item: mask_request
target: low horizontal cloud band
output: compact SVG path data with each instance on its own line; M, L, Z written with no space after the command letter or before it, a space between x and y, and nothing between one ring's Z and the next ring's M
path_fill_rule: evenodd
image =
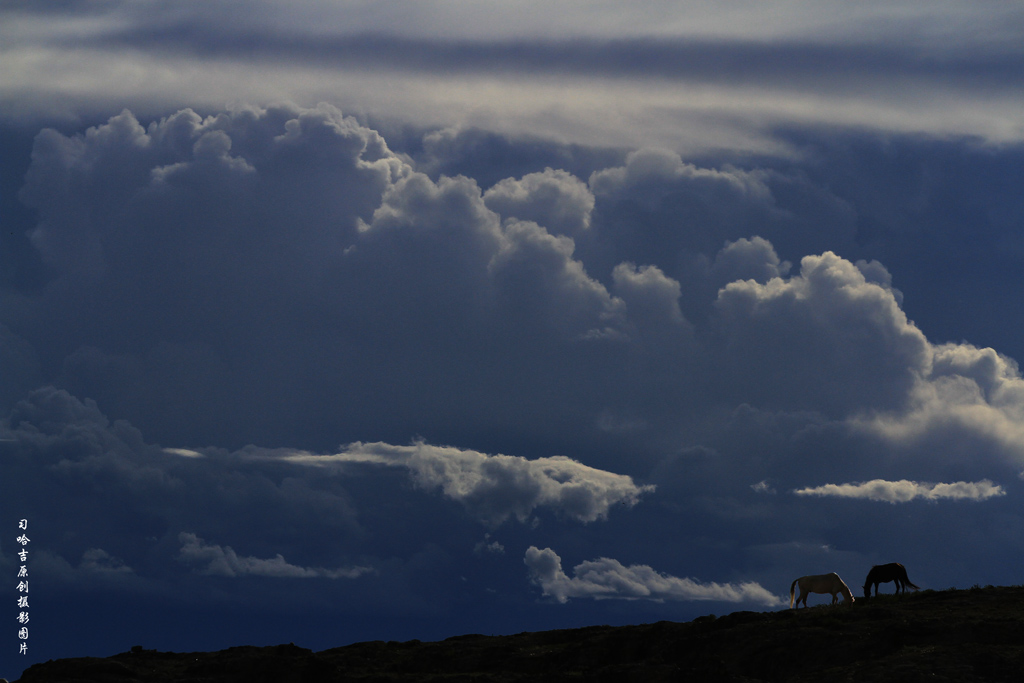
M751 602L769 606L779 605L783 602L756 582L736 584L701 583L689 578L681 578L663 574L646 565L625 566L612 558L602 558L581 563L574 568L574 576L570 578L562 569L560 557L550 548L540 549L532 545L526 552L524 561L529 569L531 580L542 588L543 594L565 604L569 598L622 599L670 600L675 601L709 600L729 602Z
M287 461L317 466L358 463L406 467L418 486L430 490L440 488L445 496L464 505L471 514L489 525L499 525L513 516L524 523L538 507L549 507L570 519L585 523L605 519L613 505L620 504L630 507L638 503L642 494L654 490L654 485L636 485L631 477L594 468L563 456L546 457L530 460L520 456L496 455L444 446L435 446L420 442L408 446L355 442L340 453L332 455L296 453L285 456Z
M1005 495L1004 489L987 479L976 482L930 483L906 480L892 481L878 479L861 483L831 484L794 490L794 493L801 496L855 498L886 502L893 504L907 502L917 499L936 500L974 500L979 501Z

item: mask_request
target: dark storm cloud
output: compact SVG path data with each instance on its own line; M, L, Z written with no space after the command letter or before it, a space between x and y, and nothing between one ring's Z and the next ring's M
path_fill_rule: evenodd
M124 420L110 421L91 400L80 400L61 390L46 386L31 393L15 407L6 420L4 450L5 468L34 512L35 523L43 527L65 529L61 551L73 557L89 549L80 545L97 538L117 546L103 545L104 551L122 558L131 568L152 570L150 553L162 554L168 545L177 546L177 539L165 535L194 530L220 537L235 523L218 516L230 510L259 525L261 534L283 538L292 524L307 523L318 516L317 526L358 535L358 526L345 491L277 471L247 467L245 459L221 452L214 457L198 457L190 451L166 451L146 441L140 432ZM125 508L135 512L124 516Z
M580 252L596 274L622 260L657 266L689 288L712 287L701 297L710 302L719 288L733 280L754 278L761 282L784 273L788 265L775 254L776 249L792 260L829 250L841 253L856 248L857 225L855 213L843 199L814 184L797 172L787 172L768 167L706 166L685 162L678 153L662 149L641 149L627 155L626 163L593 172L588 181L596 201L590 231L578 239ZM766 250L766 241L773 252L762 257L753 252ZM718 252L732 242L726 253ZM684 299L686 307L694 302Z
M321 610L327 594L342 613L451 615L468 605L513 604L534 620L539 596L562 614L579 614L600 597L625 598L632 619L657 605L710 600L764 606L809 564L856 574L887 552L928 567L929 582L967 581L991 569L1020 522L1014 506L1024 461L1024 379L1012 357L964 342L935 343L903 306L918 296L861 233L863 213L882 207L820 180L820 161L762 160L745 166L685 161L677 152L648 148L621 155L573 155L564 144L532 142L513 175L502 176L481 137L447 128L397 152L382 135L330 106L238 107L205 117L186 109L148 122L127 110L82 133L39 132L20 196L34 213L28 240L50 277L36 288L7 287L0 299L3 368L13 368L0 449L27 513L51 534L38 568L67 590L128 591L161 599L187 588L192 599ZM947 571L936 564L929 528L944 528L973 555ZM916 514L889 520L874 501L908 502ZM490 183L442 171L490 167ZM561 158L578 161L586 178L551 164ZM983 541L998 516L998 544Z
M226 397L227 385L243 386L245 371L223 353L228 348L259 357L277 351L287 358L300 351L279 346L286 338L302 345L300 328L315 329L324 324L313 315L319 306L308 296L326 293L324 279L358 233L359 219L370 218L393 174L408 172L376 135L332 114L299 113L285 108L260 113L249 109L205 121L188 111L167 119L145 131L128 112L83 137L66 138L50 131L39 138L23 199L39 209L40 220L31 237L45 260L59 275L42 296L70 316L65 322L76 331L72 350L59 340L38 349L45 359L62 364L70 385L84 387L95 377L122 378L127 384L153 381L185 393ZM169 408L172 421L184 419L202 428L208 418L189 409L191 398L152 397ZM45 328L55 321L29 315L22 321ZM124 330L124 310L134 310L131 333ZM291 227L283 233L275 228L286 221ZM150 400L135 394L141 408Z
M815 413L892 439L968 400L952 386L981 386L978 408L994 418L1017 409L1015 365L964 345L934 347L904 313L890 274L877 260L852 262L831 251L802 258L798 273L775 252L774 239L795 245L812 224L795 210L841 219L812 238L855 248L841 201L793 201L785 196L795 186L804 197L818 198L809 182L771 170L698 167L662 150L638 150L623 165L593 173L588 183L553 168L497 182L485 192L470 178L420 175L375 132L325 106L248 108L203 118L187 110L143 126L127 111L77 137L44 130L38 137L22 198L40 215L31 240L57 275L33 302L12 293L4 304L10 331L23 341L18 357L39 357L38 379L55 380L126 418L154 439L189 446L250 441L327 450L333 442L379 437L398 444L416 437L451 443L463 430L520 430L546 441L571 424L576 436L595 444L608 433L653 444L679 438L709 414L746 404L759 410ZM1017 436L991 426L983 432L1010 447ZM965 407L954 409L974 434L982 427Z
M161 439L191 424L189 443L213 442L212 429L250 439L252 426L291 423L294 435L324 429L337 410L357 411L387 429L389 416L430 437L439 411L491 422L502 413L543 416L553 405L602 400L590 388L616 371L591 375L590 364L620 352L628 317L624 303L586 273L569 238L552 234L536 222L502 218L488 208L477 184L465 177L429 180L392 153L380 137L330 108L309 110L281 107L262 111L247 109L204 119L187 110L144 128L127 111L83 136L66 137L49 130L39 136L22 197L41 217L30 236L45 261L59 274L41 294L40 305L23 308L17 295L7 300L23 331L34 328L42 364L78 393L95 397ZM548 179L517 199L498 187L488 197L518 214L575 229L586 222L592 199L580 181L552 172ZM632 281L630 293L638 308L662 286L649 278ZM75 332L50 338L42 331L58 324ZM530 396L546 384L552 393L539 404ZM325 446L347 435L321 431ZM170 392L153 394L142 388L154 383ZM482 391L493 408L481 415ZM428 406L421 401L424 390L436 396Z
M47 540L31 570L54 591L128 590L158 597L186 589L194 574L226 578L319 579L407 584L418 573L416 554L438 544L454 545L448 551L478 556L480 524L493 529L514 516L527 523L527 535L544 523L585 523L606 521L612 507L628 510L654 487L635 485L630 477L596 469L563 457L532 459L416 444L406 447L383 444L354 444L340 454L323 456L253 447L230 453L219 449L162 448L146 442L137 430L123 420L111 422L92 401L83 401L51 386L34 391L16 406L0 435L6 476L18 482L20 511ZM315 585L306 593L282 584L290 600L317 600ZM419 494L386 470L403 467ZM430 502L436 493L459 503L460 507L436 506ZM491 554L503 550L496 539L486 545ZM408 539L400 529L417 529ZM401 609L401 596L389 605ZM208 588L191 588L209 597ZM462 518L475 522L463 529Z

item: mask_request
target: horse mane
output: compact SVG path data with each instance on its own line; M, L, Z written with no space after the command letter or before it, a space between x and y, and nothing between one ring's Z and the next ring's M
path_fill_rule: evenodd
M834 573L841 586L841 591L845 598L849 599L851 603L855 601L855 599L850 589L844 581L836 574Z

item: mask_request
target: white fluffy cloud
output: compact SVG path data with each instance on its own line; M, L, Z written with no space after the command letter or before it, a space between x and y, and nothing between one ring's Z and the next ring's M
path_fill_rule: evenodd
M931 363L915 384L904 410L884 411L864 416L853 421L858 428L881 436L890 442L905 448L934 448L941 453L955 444L960 448L992 453L997 461L1024 465L1024 382L1016 362L990 348L981 349L967 343L953 344L949 343L931 347ZM945 449L939 443L945 441Z
M738 603L749 602L769 607L783 604L780 599L755 582L735 584L701 583L689 578L679 578L661 573L645 565L624 566L617 560L606 558L583 562L575 567L571 578L562 570L560 557L550 548L540 549L533 546L527 549L524 561L528 568L531 580L542 588L543 594L563 603L572 598L608 598L685 601L698 600L709 600Z
M230 546L208 544L194 534L183 532L179 535L179 540L182 544L179 559L187 563L196 563L206 565L201 571L205 574L232 577L249 575L279 578L308 578L353 579L372 571L371 567L357 566L336 569L310 568L289 564L280 553L269 559L239 556Z
M619 504L629 507L636 505L644 493L654 491L653 485L636 485L631 477L594 468L563 456L548 457L531 460L519 456L491 455L475 451L427 444L419 442L409 446L396 446L383 443L353 443L343 452L333 455L293 454L284 456L285 460L316 466L350 463L367 463L406 467L417 485L429 490L440 489L445 496L462 504L471 514L487 524L496 526L513 517L522 522L527 521L538 507L549 508L569 519L585 523L606 519L612 507Z
M892 503L903 503L918 499L931 501L946 500L969 500L980 501L995 497L1006 495L1005 489L986 479L976 482L930 483L905 480L891 481L877 479L861 483L833 484L798 489L793 492L801 496L832 497L862 499Z
M752 400L793 410L819 410L827 415L843 417L867 410L879 410L903 406L918 378L929 369L931 348L923 333L906 317L890 288L868 279L856 265L828 251L821 255L803 257L799 274L787 279L775 278L763 283L752 280L733 281L719 291L716 306L722 346L734 372L727 384L744 387ZM743 378L759 377L758 384L744 382Z

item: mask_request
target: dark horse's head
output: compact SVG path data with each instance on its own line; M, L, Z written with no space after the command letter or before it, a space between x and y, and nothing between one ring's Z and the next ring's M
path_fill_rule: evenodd
M878 565L872 567L865 578L864 593L865 598L870 598L871 588L873 584L876 586L876 594L877 592Z

